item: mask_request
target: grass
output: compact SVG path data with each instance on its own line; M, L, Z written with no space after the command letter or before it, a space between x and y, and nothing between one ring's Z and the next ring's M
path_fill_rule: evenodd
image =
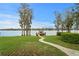
M21 36L18 36L14 37L0 37L0 55L7 56L65 56L66 54L54 47L41 43L38 41L39 38L35 36L27 36L25 37Z
M79 50L79 44L73 44L61 41L61 37L59 36L47 36L45 37L45 41L46 41L60 45L65 47L77 50Z

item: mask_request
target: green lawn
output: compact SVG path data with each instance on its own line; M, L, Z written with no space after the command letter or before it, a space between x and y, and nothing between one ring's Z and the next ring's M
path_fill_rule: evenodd
M6 55L4 56L8 55L12 56L10 55L15 56L20 55L18 56L22 55L21 56L27 55L27 56L31 55L30 56L34 55L37 56L35 55L41 56L39 55L44 56L44 55L47 56L45 55L50 56L62 56L66 55L66 54L54 47L41 43L38 41L39 38L35 36L27 36L25 37L21 36L18 36L14 37L0 37L0 55Z
M59 36L46 36L45 38L45 42L46 41L58 44L59 45L69 48L77 50L79 50L79 44L73 44L61 41L61 37Z

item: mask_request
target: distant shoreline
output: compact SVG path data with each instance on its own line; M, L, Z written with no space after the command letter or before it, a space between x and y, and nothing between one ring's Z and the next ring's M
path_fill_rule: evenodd
M49 28L34 28L30 29L27 30L56 30L57 29ZM11 30L18 31L25 30L27 29L0 29L0 31L6 31L4 30L13 31ZM75 29L70 29L73 30ZM60 28L59 30L61 30ZM65 28L64 30L66 30Z

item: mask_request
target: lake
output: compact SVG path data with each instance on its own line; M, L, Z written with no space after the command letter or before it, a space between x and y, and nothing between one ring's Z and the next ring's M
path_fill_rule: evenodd
M21 31L0 31L0 36L21 36ZM56 32L58 31L54 31L50 30L51 31L43 31L46 32L46 35L56 35ZM38 33L38 30L32 30L31 33L31 35L35 36L36 34L37 31Z
M21 36L21 31L0 31L0 36ZM51 31L46 30L43 32L46 32L46 35L56 35L57 31L55 30L49 30ZM37 31L38 33L38 30L32 30L31 33L31 35L35 36L36 34ZM79 31L73 30L70 32L79 33ZM64 32L66 32L65 30Z

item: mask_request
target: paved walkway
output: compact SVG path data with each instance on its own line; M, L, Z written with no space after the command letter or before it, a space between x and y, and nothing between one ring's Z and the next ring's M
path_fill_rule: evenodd
M68 48L66 48L62 46L52 43L44 41L45 38L39 35L38 36L40 37L39 41L46 44L53 46L59 49L65 53L69 56L79 56L79 51Z

